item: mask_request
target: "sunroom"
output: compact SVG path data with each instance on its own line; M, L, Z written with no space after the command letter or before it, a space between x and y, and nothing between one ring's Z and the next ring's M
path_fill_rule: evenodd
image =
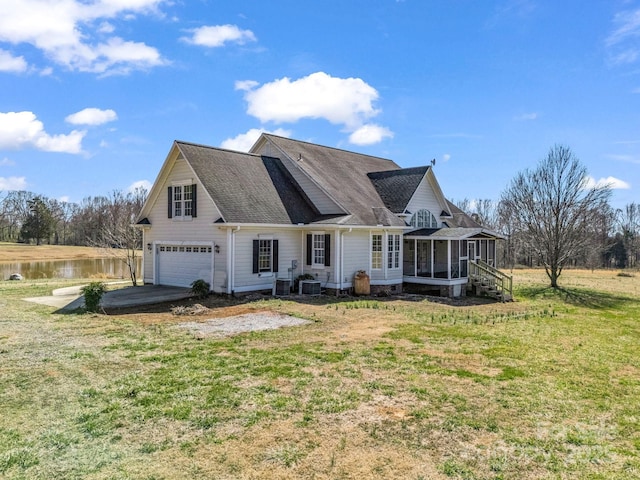
M496 261L496 240L503 238L499 235L483 228L466 228L462 227L454 228L429 228L414 230L404 234L403 257L403 282L407 284L423 285L422 290L439 290L441 295L457 297L464 294L464 286L468 283L470 262L476 263L480 261L489 266L495 267Z

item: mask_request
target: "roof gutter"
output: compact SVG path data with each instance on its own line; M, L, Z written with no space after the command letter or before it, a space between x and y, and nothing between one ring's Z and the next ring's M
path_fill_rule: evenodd
M313 223L297 224L279 224L257 223L212 223L211 225L221 229L242 228L277 228L297 230L298 229L317 229L315 230L326 228L348 230L350 231L354 229L369 230L374 227L371 225L355 225L333 224L324 223L322 224ZM376 228L394 229L405 230L407 226L393 226L385 225L383 226L376 226Z

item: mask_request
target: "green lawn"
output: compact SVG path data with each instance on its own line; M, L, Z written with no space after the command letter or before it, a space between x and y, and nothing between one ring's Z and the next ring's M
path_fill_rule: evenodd
M615 272L564 272L565 291L547 290L538 271L516 272L516 302L505 304L452 305L440 302L387 299L314 299L306 303L283 300L261 300L242 306L246 310L273 310L313 320L309 325L219 339L201 338L176 327L177 322L201 320L211 317L177 317L167 313L121 315L53 314L51 308L24 302L22 298L44 295L59 285L52 282L0 282L0 478L21 479L345 479L388 478L415 479L631 479L640 477L640 277L618 277Z

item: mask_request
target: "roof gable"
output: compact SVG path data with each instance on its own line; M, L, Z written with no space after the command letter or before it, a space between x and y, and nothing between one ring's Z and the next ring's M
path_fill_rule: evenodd
M290 159L291 168L296 168L305 173L343 209L350 215L345 224L378 225L381 219L385 225L401 226L405 223L391 212L382 215L379 209L389 210L367 175L368 173L399 169L399 166L390 160L290 139L264 133L262 139L268 140Z
M175 143L213 200L227 223L257 223L286 224L309 223L317 217L318 213L308 201L293 179L289 175L279 159L181 142Z
M403 213L406 209L408 204L423 178L430 167L425 166L410 168L367 173L367 175L387 208L395 213Z

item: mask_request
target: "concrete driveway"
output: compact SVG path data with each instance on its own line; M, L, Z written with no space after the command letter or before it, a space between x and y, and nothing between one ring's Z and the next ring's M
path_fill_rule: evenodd
M191 288L152 285L136 286L129 286L105 292L102 298L101 305L105 308L116 308L131 307L179 300L192 297ZM54 290L51 296L25 298L25 300L58 308L60 312L68 312L84 306L84 299L81 292L82 285ZM111 286L116 285L112 282Z

